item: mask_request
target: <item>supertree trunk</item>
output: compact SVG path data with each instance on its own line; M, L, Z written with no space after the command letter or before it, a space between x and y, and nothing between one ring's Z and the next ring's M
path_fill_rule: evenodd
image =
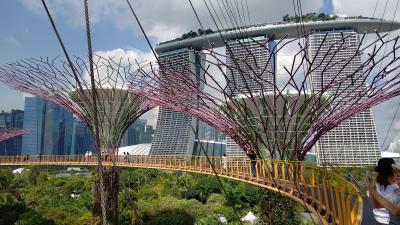
M118 192L119 192L118 188L119 176L118 172L116 168L112 166L103 166L104 174L103 172L104 193L105 199L106 213L108 220L107 222L111 224L118 224ZM97 172L98 170L95 180L94 186L94 190L93 215L101 218L102 214L101 210L100 181L101 177L99 176L100 172L99 171L100 169L98 165L96 168Z

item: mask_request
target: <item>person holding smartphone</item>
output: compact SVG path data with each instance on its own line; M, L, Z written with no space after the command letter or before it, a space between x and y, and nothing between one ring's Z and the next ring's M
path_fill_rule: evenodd
M381 158L378 162L378 164L375 169L377 175L375 180L368 176L367 175L366 182L365 180L368 197L373 208L373 212L375 220L377 225L386 224L400 224L400 191L399 187L396 183L395 171L398 170L394 168L395 162L392 158Z

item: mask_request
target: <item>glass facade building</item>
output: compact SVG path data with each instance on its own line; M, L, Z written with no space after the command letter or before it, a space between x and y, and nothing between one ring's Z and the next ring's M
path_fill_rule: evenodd
M151 125L147 125L147 120L143 119L138 119L127 129L121 141L121 147L126 146L139 144L150 143L152 142L152 138L154 133L154 129Z
M83 155L88 151L93 151L94 148L92 135L88 127L78 119L74 118L73 124L72 143L72 149L71 154L74 155Z
M48 155L56 155L71 154L72 148L73 117L72 113L71 113L59 106L37 97L26 97L25 102L24 128L30 132L22 137L22 154L27 155L35 155L39 154Z
M11 110L11 113L2 111L0 114L0 126L11 127L19 128L23 128L23 125L24 111L20 110ZM22 141L22 136L19 136L0 142L0 155L16 155L20 153L21 153Z

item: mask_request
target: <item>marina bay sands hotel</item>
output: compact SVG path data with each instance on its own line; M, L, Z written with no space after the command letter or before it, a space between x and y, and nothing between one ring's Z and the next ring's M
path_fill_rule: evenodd
M374 121L371 110L366 110L345 121L340 125L321 137L314 149L319 163L323 158L328 163L354 165L374 165L380 157L380 149L377 137ZM214 48L225 47L226 42L234 54L244 52L243 45L237 44L238 39L254 38L275 41L270 38L272 34L276 41L284 37L289 38L298 37L299 24L293 23L279 23L277 24L261 24L240 28L240 32L234 29L204 35L188 39L170 41L158 44L155 49L161 61L165 60L178 66L191 62L192 73L196 74L195 60L204 59L204 55L193 50L207 49L213 42ZM191 117L167 108L160 107L158 117L157 126L151 147L150 154L183 155L192 155L196 140L192 127L196 127L199 122L203 128L208 126ZM359 33L389 32L400 28L400 23L368 18L339 18L334 20L305 22L301 25L304 33L313 32L308 36L309 54L313 55L312 48L320 45L326 35L326 41L332 43L341 39L343 34L350 37L349 41L353 43L359 43ZM226 155L231 156L244 156L243 151L227 136L226 145ZM257 51L256 55L258 63L267 62L269 54L264 48L253 42L254 46L250 46L253 51ZM353 55L356 50L356 46L340 52L344 57ZM360 59L354 59L353 63L361 65ZM329 49L320 49L320 54L324 54ZM334 72L325 74L325 76L333 76ZM311 85L318 86L318 82L313 81ZM231 72L230 76L235 76L235 72ZM317 57L316 60L322 60Z

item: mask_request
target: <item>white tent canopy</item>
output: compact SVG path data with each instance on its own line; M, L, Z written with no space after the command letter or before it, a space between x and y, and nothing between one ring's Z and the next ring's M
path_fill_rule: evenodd
M118 155L123 155L124 152L128 152L130 156L131 155L149 155L150 150L151 146L151 144L149 143L147 144L140 144L128 146L122 147L121 146L118 150Z
M243 221L247 221L251 223L252 224L256 223L254 222L258 219L250 210L246 216L241 219Z

